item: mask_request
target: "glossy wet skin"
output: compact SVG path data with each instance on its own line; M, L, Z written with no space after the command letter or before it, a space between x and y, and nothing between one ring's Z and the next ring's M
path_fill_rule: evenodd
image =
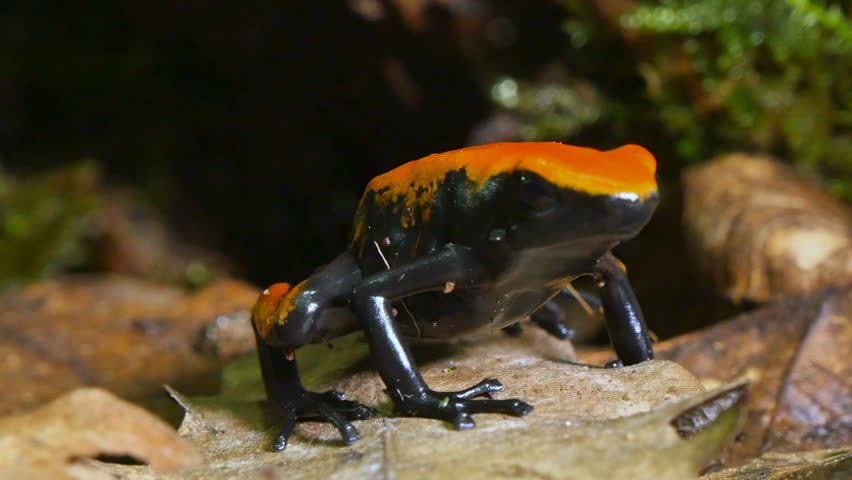
M481 264L482 270L472 285L455 285L452 292L427 292L407 297L404 305L396 304L400 325L406 335L425 338L447 338L481 328L501 328L528 315L558 292L560 287L570 279L591 271L596 260L617 244L636 235L649 220L659 199L655 192L641 199L637 194L592 195L557 187L534 172L520 171L495 177L480 188L471 189L464 170L449 172L439 185L433 202L423 207L432 210L428 221L404 225L399 214L405 207L402 201L377 202L367 193L362 209L366 210L366 228L355 230L363 233L352 240L353 252L365 275L389 269L385 261L393 267L433 253L448 243L469 246Z
M369 418L374 410L344 399L339 392L314 393L302 387L293 350L309 343L320 343L361 328L366 334L374 364L400 414L448 420L458 428L473 428L472 413L489 412L523 416L533 408L521 400L474 399L503 389L499 381L490 378L464 391L438 392L431 390L420 375L403 337L446 338L480 329L498 329L527 318L560 337L559 309L547 302L575 277L589 273L597 278L608 331L618 358L628 366L653 358L650 336L622 264L609 252L613 246L636 235L650 219L658 200L653 156L639 146L627 146L607 152L552 143L491 144L438 154L408 163L369 182L356 214L347 250L298 285L277 284L262 292L253 313L259 356L268 397L279 410L282 428L272 447L283 450L299 419L316 416L336 424L346 444L360 438L350 420Z

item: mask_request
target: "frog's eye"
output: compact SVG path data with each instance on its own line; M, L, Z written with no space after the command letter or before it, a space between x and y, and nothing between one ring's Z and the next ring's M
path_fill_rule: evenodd
M558 204L558 192L556 187L552 184L537 176L524 175L521 177L520 196L520 201L528 208L534 211L538 214L546 214L555 208Z

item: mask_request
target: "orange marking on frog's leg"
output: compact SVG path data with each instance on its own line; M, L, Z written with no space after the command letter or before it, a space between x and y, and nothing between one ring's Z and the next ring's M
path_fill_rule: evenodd
M281 303L285 296L291 289L290 283L277 283L264 290L257 299L252 312L252 318L254 323L261 338L267 339L271 330L278 318L278 312Z
M287 291L280 302L278 310L278 317L275 323L283 326L287 321L287 317L296 307L295 301L307 282L307 279L301 282Z
M618 258L613 256L614 260L616 264L622 271L627 272L627 268L625 264L619 259Z

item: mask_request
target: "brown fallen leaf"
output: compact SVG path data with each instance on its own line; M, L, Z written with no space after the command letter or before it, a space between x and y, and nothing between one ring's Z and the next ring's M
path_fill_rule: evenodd
M837 287L806 296L787 298L755 311L740 315L710 328L660 343L655 347L658 358L676 361L710 385L746 378L752 380L744 428L730 448L722 465L731 466L739 465L768 451L789 452L846 447L852 443L852 357L852 287ZM577 351L582 362L599 363L612 358L612 353L607 349Z
M89 471L82 478L94 478L99 473L87 468L81 459L102 456L130 457L148 464L151 470L163 472L183 469L202 463L203 457L193 444L177 437L176 433L165 422L143 409L123 400L104 390L96 388L81 388L72 391L33 411L0 419L0 478L51 478L55 479L80 478L82 473Z
M484 414L475 415L478 427L460 432L437 420L391 416L390 401L378 376L365 363L367 348L360 334L335 340L331 351L323 344L298 351L307 386L316 390L334 387L345 391L349 397L380 408L380 417L356 423L363 438L352 446L343 446L337 431L329 423L301 422L286 452L269 451L277 426L266 424L259 399L265 398L255 357L234 362L226 371L222 396L190 399L172 391L172 395L187 411L179 433L203 448L208 463L191 471L166 477L176 479L267 478L309 479L334 477L339 480L369 478L463 478L467 479L534 478L632 478L683 479L694 475L729 439L736 428L740 410L736 401L723 408L688 440L679 435L671 422L703 404L708 410L730 391L741 397L744 385L729 386L722 391L704 392L700 382L672 362L655 361L621 369L606 369L575 365L555 358L571 357L567 342L560 342L533 328L518 340L502 335L482 335L439 347L419 348L415 352L429 385L437 389L456 389L493 375L506 385L497 398L519 397L534 403L536 411L523 418ZM157 478L145 468L99 463L99 469L127 480Z
M809 184L789 168L766 156L734 154L687 170L683 176L684 188L684 224L698 264L714 282L716 286L733 300L764 301L784 294L810 292L828 286L852 282L852 209Z
M247 313L257 294L254 288L238 281L222 281L191 295L179 289L116 276L92 277L82 276L32 285L0 298L0 375L4 380L4 392L0 394L0 415L41 404L76 386L83 385L101 385L125 396L138 397L161 392L162 383L170 383L192 391L215 391L224 359L253 349L253 339Z
M703 476L701 480L797 480L801 479L822 480L839 480L852 478L852 449L837 449L791 454L768 453L740 467L724 470Z

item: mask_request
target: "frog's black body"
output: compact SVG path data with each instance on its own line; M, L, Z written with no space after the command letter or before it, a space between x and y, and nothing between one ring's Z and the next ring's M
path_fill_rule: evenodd
M401 201L389 203L375 202L375 194L368 193L359 211L369 228L353 239L351 253L356 258L363 275L369 275L388 270L387 261L391 268L434 254L450 244L469 249L479 269L470 281L471 285L454 285L451 292L432 291L415 294L394 305L398 312L397 319L402 332L407 336L425 338L448 338L483 328L502 328L529 315L557 293L561 285L552 285L555 281L593 271L596 260L621 240L615 224L624 222L632 237L648 219L647 205L640 207L635 218L616 219L600 213L631 208L614 205L620 200L602 197L597 198L574 191L559 192L572 207L566 216L552 220L571 231L583 234L581 239L567 238L552 244L553 239L518 239L524 248L512 247L512 227L523 216L515 196L506 193L520 190L520 174L496 176L483 188L472 191L464 171L451 171L437 186L434 200L423 207L431 210L428 221L423 221L421 212L411 212L415 219L413 226L403 227L400 214L406 207ZM524 173L528 182L545 182L535 174ZM530 242L543 244L534 248L527 246ZM544 237L546 232L531 234ZM596 227L600 233L591 236Z
M285 426L275 445L283 449L298 417L315 412L336 424L348 443L357 439L357 431L345 419L368 418L372 411L335 393L317 394L303 390L293 361L281 354L309 343L319 343L362 328L367 333L375 364L396 404L403 414L448 419L461 428L474 426L470 413L491 411L524 416L533 408L518 400L472 400L477 396L503 388L497 380L487 380L463 392L434 392L424 383L401 336L444 339L477 330L502 328L549 309L540 309L570 280L584 274L595 274L605 286L600 290L609 332L620 360L629 365L654 357L647 330L621 264L609 252L613 246L634 236L647 223L657 203L657 192L598 193L560 186L536 172L516 168L485 176L468 173L464 165L448 164L456 168L441 170L426 183L414 181L395 190L370 183L357 212L348 250L297 287L278 298L266 292L257 305L271 305L267 312L256 307L255 318L261 362L269 395L280 406Z

